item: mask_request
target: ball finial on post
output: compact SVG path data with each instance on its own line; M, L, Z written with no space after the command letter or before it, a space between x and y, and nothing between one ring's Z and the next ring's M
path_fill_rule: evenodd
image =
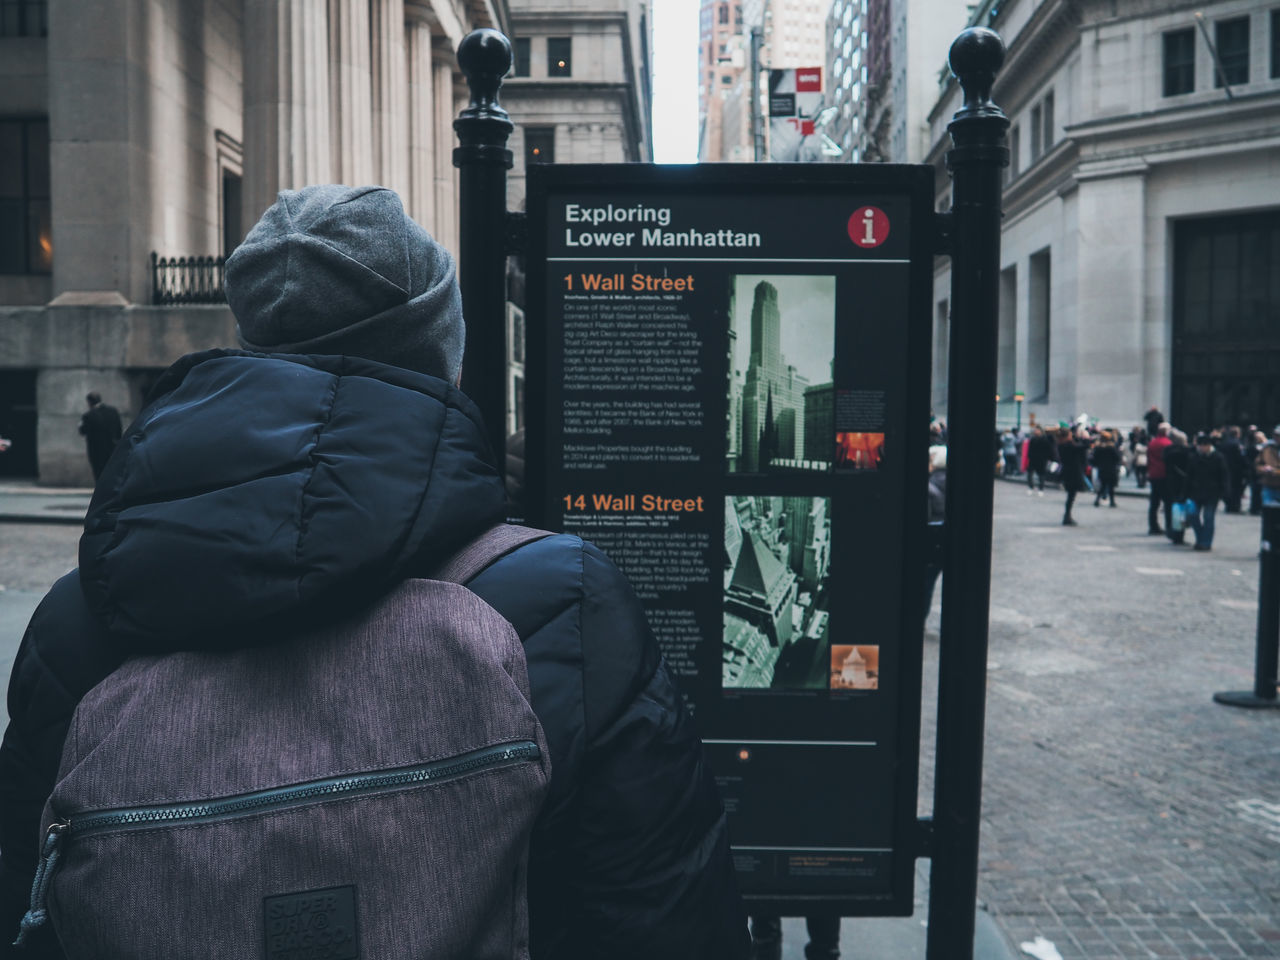
M460 43L457 52L458 65L465 77L471 92L471 104L461 113L463 117L495 117L507 119L506 111L497 103L498 93L503 78L510 70L513 60L511 44L507 37L497 30L484 28L470 32Z
M956 117L989 115L994 112L1004 115L991 101L991 93L996 74L1003 64L1005 56L1005 46L1002 39L995 31L982 27L972 27L963 31L952 44L948 58L951 71L958 79L964 91L964 105Z

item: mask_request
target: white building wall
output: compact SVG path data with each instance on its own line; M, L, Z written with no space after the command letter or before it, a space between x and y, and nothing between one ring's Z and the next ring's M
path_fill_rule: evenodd
M1125 2L1101 12L1048 0L1038 3L1016 1L1002 8L997 26L1009 47L1008 67L997 80L994 96L1020 130L1017 173L1006 180L1001 268L1017 267L1016 350L1020 388L1029 376L1030 257L1047 247L1051 256L1050 379L1047 400L1038 404L1029 393L1022 414L1053 423L1085 412L1111 425L1130 427L1152 403L1169 410L1172 386L1173 224L1179 219L1280 209L1280 126L1280 78L1270 78L1270 9L1245 0L1232 0L1201 7L1211 37L1215 21L1248 14L1251 18L1250 82L1233 87L1234 101L1213 85L1212 59L1197 30L1195 91L1167 98L1163 92L1163 32L1195 26L1192 8L1146 10ZM960 104L960 89L953 82L933 105L929 118L933 143L926 159L938 166L939 203L947 205L949 184L940 162L950 143L944 128ZM1051 89L1054 95L1053 143L1037 161L1031 155L1030 115ZM934 304L949 297L949 266L941 260L934 279ZM998 423L1013 424L1016 407L1007 401L998 407ZM1052 18L1053 13L1100 18L1077 26ZM1025 27L1035 32L1034 54L1027 38L1019 35Z

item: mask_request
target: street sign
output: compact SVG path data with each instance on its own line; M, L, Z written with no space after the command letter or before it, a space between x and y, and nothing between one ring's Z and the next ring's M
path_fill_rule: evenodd
M934 213L932 168L919 166L777 165L660 167L637 165L540 165L528 171L528 366L545 373L527 385L526 508L530 522L593 540L628 574L699 727L727 809L740 884L753 909L795 915L817 908L852 915L910 915L918 843L917 793Z

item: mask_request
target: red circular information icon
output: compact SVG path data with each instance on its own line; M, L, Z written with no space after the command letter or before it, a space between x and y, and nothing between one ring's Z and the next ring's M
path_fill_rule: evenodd
M848 233L852 241L861 248L874 248L884 243L890 232L890 223L886 214L875 206L863 206L854 211L848 222Z

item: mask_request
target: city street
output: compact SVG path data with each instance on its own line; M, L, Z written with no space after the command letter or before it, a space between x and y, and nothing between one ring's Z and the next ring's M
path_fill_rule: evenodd
M1078 528L1061 527L1062 493L1028 497L1022 484L997 483L983 824L979 897L1014 948L1042 937L1065 959L1280 957L1280 711L1244 711L1214 704L1212 692L1252 688L1260 521L1254 516L1221 516L1213 552L1201 554L1146 534L1145 499L1121 496L1117 509L1093 508L1090 496L1077 505ZM74 563L79 530L76 526L0 524L0 660L6 676L26 618L48 585ZM923 910L909 920L845 921L842 940L846 958L923 957ZM940 589L926 637L920 812L931 808ZM787 921L785 957L801 957L803 923Z
M1214 548L1203 554L1146 533L1146 499L1120 497L1117 509L1095 508L1086 493L1074 508L1079 527L1061 527L1063 493L1029 497L1021 484L997 483L979 896L1015 946L1041 936L1052 942L1064 959L1280 957L1280 711L1246 711L1213 703L1212 692L1253 688L1259 533L1258 517L1219 515ZM927 638L921 810L930 809L938 641ZM940 596L928 624L937 631Z

